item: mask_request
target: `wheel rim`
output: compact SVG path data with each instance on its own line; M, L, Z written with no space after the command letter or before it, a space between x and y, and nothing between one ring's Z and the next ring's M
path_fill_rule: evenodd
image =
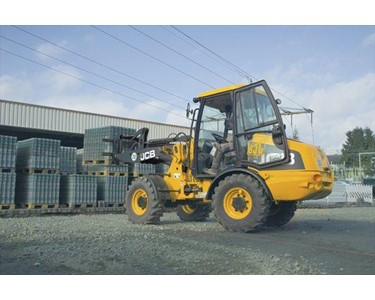
M224 209L227 215L233 219L239 220L243 219L248 216L252 208L252 199L248 191L240 187L236 187L231 189L225 194L223 203Z
M137 215L139 216L143 215L146 211L148 206L148 199L147 194L143 189L139 189L134 192L134 193L131 200L132 208L133 212Z
M190 205L182 205L181 207L184 212L188 214L191 214L195 212L196 210L196 206Z

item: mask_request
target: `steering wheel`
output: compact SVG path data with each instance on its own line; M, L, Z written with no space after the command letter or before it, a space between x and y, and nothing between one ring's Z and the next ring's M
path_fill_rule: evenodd
M215 138L216 142L218 142L220 144L224 143L227 141L224 139L225 138L217 134L213 133L211 133L214 138Z

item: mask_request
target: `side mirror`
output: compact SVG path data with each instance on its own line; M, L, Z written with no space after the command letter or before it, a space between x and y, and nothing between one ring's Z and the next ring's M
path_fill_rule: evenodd
M278 105L279 105L283 102L279 99L277 99L275 100Z
M272 130L272 134L273 142L274 142L276 146L281 146L283 144L283 140L282 138L283 134L282 131L281 126L277 125Z
M187 106L186 112L186 116L188 119L191 113L192 115L193 111L191 108L190 110L190 103L188 103Z

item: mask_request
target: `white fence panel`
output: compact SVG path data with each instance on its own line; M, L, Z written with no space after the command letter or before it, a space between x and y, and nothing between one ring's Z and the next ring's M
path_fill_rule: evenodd
M345 203L359 203L364 201L369 203L373 203L374 199L373 198L373 187L369 185L334 185L333 188L332 193L328 196L322 199L316 200L306 200L302 202L307 205L320 206L325 206L334 204Z
M347 201L349 202L353 202L364 201L372 203L373 201L373 194L372 186L368 185L348 185L347 187L346 185Z

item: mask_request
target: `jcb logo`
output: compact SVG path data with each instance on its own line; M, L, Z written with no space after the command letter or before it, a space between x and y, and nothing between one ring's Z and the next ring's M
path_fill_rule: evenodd
M147 152L141 153L140 154L140 161L148 160L154 158L156 156L155 151L156 150L152 150Z

